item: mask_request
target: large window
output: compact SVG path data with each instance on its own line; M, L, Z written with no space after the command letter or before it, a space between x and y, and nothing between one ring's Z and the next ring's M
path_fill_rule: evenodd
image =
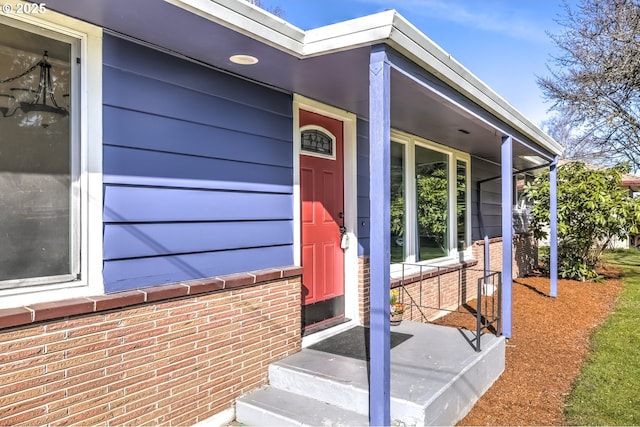
M449 205L448 158L447 154L416 145L415 152L416 209L417 213L418 237L417 260L426 260L446 256L449 250L448 236L449 232Z
M466 250L468 243L468 234L467 230L468 224L468 208L467 204L468 194L468 181L467 174L468 172L467 161L457 160L456 163L456 206L457 228L457 246L459 251Z
M78 273L72 224L77 211L77 202L72 196L72 183L77 177L76 168L72 161L71 100L76 89L71 84L71 59L72 43L67 40L59 40L0 23L0 95L4 99L0 121L0 233L4 242L0 247L0 287L16 286L43 281L68 280Z
M72 20L48 11L37 18L0 16L0 240L0 306L11 306L10 297L28 292L30 298L15 301L36 302L43 299L36 297L38 292L49 292L45 300L55 297L50 292L71 286L89 288L88 259L90 221L88 212L93 212L94 230L101 228L101 219L94 214L101 211L89 200L101 200L100 188L88 174L89 169L100 173L101 166L95 167L101 160L95 149L101 143L95 134L101 125L99 116L89 124L90 112L96 112L96 103L101 103L100 93L96 93L93 103L79 97L89 82L100 83L88 69L96 64L90 60L100 56L100 30L83 23L77 23L83 32L63 26L58 22L69 24ZM89 44L97 50L91 56L87 54ZM91 192L90 188L97 188L99 192Z
M469 222L468 191L469 156L417 138L394 132L391 147L391 263L427 261L447 257L466 249L468 245L468 226Z
M391 237L390 242L391 258L391 262L402 262L405 258L404 245L405 235L405 182L404 177L405 171L404 150L404 146L398 143L391 142L391 156L390 161L391 165L390 182L391 206Z

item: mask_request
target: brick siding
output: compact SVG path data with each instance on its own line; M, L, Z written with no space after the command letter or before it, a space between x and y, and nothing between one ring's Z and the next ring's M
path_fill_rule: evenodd
M512 264L513 277L523 277L529 274L537 267L538 261L538 247L537 242L532 234L517 234L513 240L513 249L512 253L513 257ZM502 271L502 238L494 238L489 240L490 248L490 271ZM484 241L478 241L473 243L473 255L481 269L484 265Z
M61 318L60 304L48 303L50 310L44 304L31 310L31 319L23 325L0 329L0 425L168 425L191 425L232 408L237 397L266 383L268 364L299 351L301 340L301 276L295 275L241 287L176 297L175 285L154 287L158 301L131 301L123 307L98 311L83 306L85 313ZM16 322L15 310L9 309L0 312ZM99 299L104 302L118 297L107 296ZM51 317L38 322L39 317Z
M475 261L468 263L458 263L439 269L425 269L421 280L418 274L414 274L412 279L405 280L404 289L399 295L401 303L409 304L413 301L424 307L434 307L419 310L414 306L409 306L402 319L418 321L431 321L446 314L446 310L451 310L477 297L478 281L484 274L484 241L478 241L473 243L472 252ZM519 235L514 238L513 263L513 271L514 277L521 277L529 273L537 264L537 244L531 235ZM368 257L359 257L358 289L359 293L359 312L362 325L369 325L369 311L370 303L369 294L370 272ZM493 238L489 242L490 271L497 272L502 270L502 238ZM399 287L399 279L391 279L391 288Z

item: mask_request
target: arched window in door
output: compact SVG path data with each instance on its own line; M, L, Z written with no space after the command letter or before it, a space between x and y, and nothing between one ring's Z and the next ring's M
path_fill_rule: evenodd
M321 127L310 125L311 126L306 126L301 129L301 143L300 150L301 154L326 158L335 160L336 156L335 150L336 142L336 138L329 132Z

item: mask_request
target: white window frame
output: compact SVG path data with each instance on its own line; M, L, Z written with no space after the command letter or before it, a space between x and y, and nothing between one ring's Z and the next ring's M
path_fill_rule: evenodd
M405 158L405 172L404 176L405 192L405 263L432 264L434 265L471 258L470 238L471 234L471 195L469 190L471 171L471 163L469 154L407 133L391 129L391 141L403 145ZM416 146L439 152L447 155L449 184L448 189L449 206L448 225L448 255L428 260L416 261L417 239L417 208L415 170L415 150ZM457 199L457 186L451 184L457 181L457 161L462 161L466 163L466 180L467 184L466 201L467 206L466 215L466 242L467 250L458 252L456 207ZM396 273L402 270L402 263L392 263L391 273Z
M78 41L78 49L72 48L72 67L79 66L81 71L72 74L73 97L71 101L74 108L71 136L72 140L72 197L76 199L76 208L72 214L72 233L78 238L72 238L72 251L78 277L66 282L52 283L32 283L28 286L0 289L0 308L14 307L49 301L103 294L104 288L102 273L102 90L102 28L47 10L41 14L0 14L0 22L19 27L29 26L31 31L34 27L42 29L43 33L53 32L63 38L71 38ZM15 11L32 3L9 1ZM80 58L80 64L76 65L76 58Z

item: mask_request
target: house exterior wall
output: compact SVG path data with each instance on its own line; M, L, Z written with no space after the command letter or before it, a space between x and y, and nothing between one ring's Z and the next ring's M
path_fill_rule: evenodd
M471 178L469 184L469 189L471 197L471 241L482 240L486 234L491 238L500 237L502 233L501 224L501 195L502 191L499 178L479 184L479 181L500 176L501 171L499 166L472 156L470 165L471 171ZM369 223L369 153L368 122L359 119L357 127L357 140L358 162L357 168L358 184L358 224L359 256L369 255L369 238L370 234Z
M359 118L357 124L357 185L358 233L358 256L361 257L369 254L370 231L369 224L370 217L369 198L369 178L370 174L369 161L369 123Z
M462 305L477 298L477 288L478 280L483 276L483 272L475 262L468 266L459 266L446 268L447 273L434 272L432 276L427 275L422 281L418 279L404 286L399 294L401 301L407 305L403 319L421 322L432 321L447 314L450 310L455 310ZM422 307L415 307L411 305L411 301L418 301Z
M292 100L291 96L110 35L105 35L103 47L104 217L104 279L106 293L173 282L293 264L293 187Z
M28 315L37 321L18 321L17 313L0 312L0 425L191 425L226 411L232 420L235 398L266 383L268 364L299 351L301 341L300 268L283 271L269 270L254 273L262 282L246 285L247 277L236 275L202 281L195 281L109 295L89 301L72 301L34 305Z
M103 43L103 154L104 286L107 294L0 309L0 425L105 424L191 425L215 415L232 412L235 398L266 383L268 364L301 350L301 269L293 265L293 129L292 96L105 33Z
M513 250L512 269L513 277L523 277L529 274L537 267L538 259L538 246L536 241L531 234L517 234L513 240ZM502 238L493 238L489 240L489 270L493 272L502 270ZM473 258L479 262L477 268L484 269L484 257L485 249L483 240L474 241L473 248Z
M411 300L420 301L422 306L433 307L433 309L423 309L409 308L405 315L408 320L430 321L442 316L448 311L476 298L478 281L483 277L484 261L484 235L490 237L490 272L498 272L502 270L502 232L501 215L502 193L501 181L495 178L501 175L500 166L472 156L470 164L471 169L469 187L470 195L472 256L471 260L462 264L453 260L444 267L434 273L428 273L422 281L413 279L406 281L400 296L402 302L406 303ZM358 310L362 325L367 325L369 321L370 294L369 241L370 232L369 223L369 155L368 122L358 119L357 134L358 163L357 168L358 186L358 257ZM518 235L513 238L513 277L523 277L537 266L537 245L532 235ZM399 280L392 277L391 284L392 289L399 285Z
M538 267L538 243L532 234L518 234L514 236L513 259L513 265L514 277L523 277L529 274Z
M391 289L400 287L399 300L406 305L406 309L404 319L421 322L431 321L446 314L445 310L454 309L466 302L476 298L477 290L477 280L483 276L482 265L474 261L466 263L453 264L441 269L425 269L422 280L417 273L408 274L403 283L401 278L391 278ZM370 318L370 264L368 255L359 258L359 311L362 325L368 325ZM411 301L418 302L423 308L416 307Z
M474 157L471 161L472 176L470 185L471 197L472 221L472 241L484 239L485 235L491 238L499 237L502 235L501 222L502 188L500 179L494 179L479 183L481 181L496 177L501 175L500 166Z
M452 310L467 302L477 298L478 281L484 276L485 242L481 240L472 243L473 261L462 264L452 264L437 270L424 270L423 280L419 280L415 273L407 275L404 288L399 295L400 301L408 305L407 310L403 319L424 322L434 320L446 314L446 310ZM532 235L517 235L513 242L513 277L522 277L530 273L537 264L537 244ZM370 269L368 256L360 256L359 261L358 287L359 291L359 309L360 317L362 325L368 325L369 321L370 293ZM500 272L502 268L502 238L494 238L489 240L489 272ZM391 288L399 287L401 282L399 278L391 279ZM411 301L421 301L420 305L429 309L411 307Z
M301 270L297 266L287 272L281 268L294 263L295 220L292 95L105 33L103 40L102 176L103 186L103 242L103 270L105 295L0 310L0 425L73 424L139 424L188 425L232 409L235 398L266 383L268 364L301 350ZM369 199L368 122L357 120L357 185L360 318L368 324L369 288ZM445 308L472 298L476 281L465 265L458 265L430 278L424 298L441 299ZM467 276L469 287L459 290L460 274ZM432 290L436 282L445 285L437 295Z

